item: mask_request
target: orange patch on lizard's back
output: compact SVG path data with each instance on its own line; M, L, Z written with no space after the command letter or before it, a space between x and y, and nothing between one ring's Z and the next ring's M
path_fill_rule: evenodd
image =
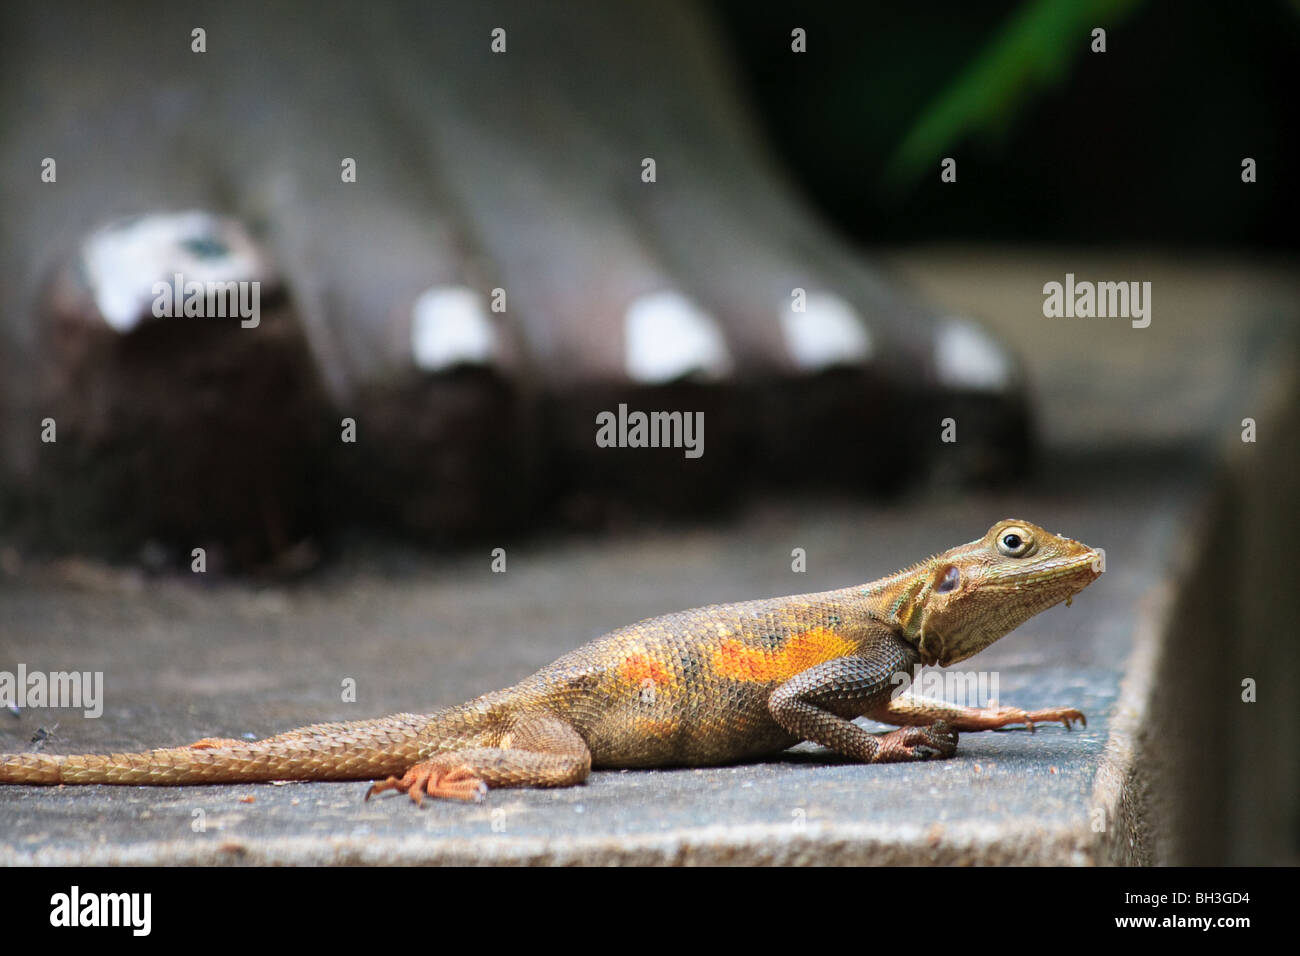
M781 646L772 649L753 646L737 640L725 641L714 654L713 667L720 676L742 681L770 682L786 680L811 667L829 660L850 654L856 645L827 627L818 627L791 635Z
M657 739L667 739L673 737L680 729L680 721L671 719L638 718L633 722L637 732L645 736Z
M648 681L654 684L665 684L671 682L672 676L662 663L642 654L636 654L625 658L621 663L619 669L620 677L628 682L639 686Z

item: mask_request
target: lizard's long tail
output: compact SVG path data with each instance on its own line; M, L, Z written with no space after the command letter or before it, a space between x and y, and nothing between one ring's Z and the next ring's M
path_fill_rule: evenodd
M205 740L189 746L135 753L100 755L54 755L35 753L0 755L0 783L61 784L171 785L295 779L328 780L376 779L401 774L418 761L428 747L430 715L399 714L368 721L316 724L257 741Z

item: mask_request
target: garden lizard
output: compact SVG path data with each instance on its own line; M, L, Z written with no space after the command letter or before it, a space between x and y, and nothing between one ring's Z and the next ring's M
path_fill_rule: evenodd
M593 767L617 768L715 765L774 754L800 741L812 741L861 762L907 761L954 754L960 732L1042 722L1087 722L1079 710L1064 707L1033 711L1004 706L966 707L900 693L900 675L911 675L917 664L946 666L968 658L1043 610L1070 599L1103 572L1104 553L1020 519L997 522L984 536L872 583L819 593L710 606L666 615L611 631L510 687L434 713L314 725L256 741L208 738L184 747L111 755L0 755L0 782L36 784L199 784L283 780L376 780L365 795L397 789L419 803L424 795L479 800L492 787L558 787L582 783ZM897 725L899 730L875 734L853 722L859 716Z

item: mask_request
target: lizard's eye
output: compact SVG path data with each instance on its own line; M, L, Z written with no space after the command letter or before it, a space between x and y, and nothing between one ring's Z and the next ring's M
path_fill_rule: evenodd
M937 593L948 593L956 589L960 582L960 572L956 565L948 565L941 573L936 583L935 589Z
M1032 550L1033 542L1032 536L1022 528L1011 528L1004 531L1000 536L997 543L999 551L1008 557L1021 557L1026 555Z

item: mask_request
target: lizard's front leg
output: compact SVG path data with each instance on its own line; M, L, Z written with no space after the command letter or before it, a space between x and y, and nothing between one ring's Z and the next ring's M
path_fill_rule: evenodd
M851 719L887 705L893 674L906 669L914 659L909 649L891 634L881 640L877 652L870 657L854 656L837 658L804 671L777 687L769 697L768 708L774 719L788 732L864 762L892 762L925 759L932 755L949 756L956 752L957 731L939 719L928 727L912 727L877 735L853 723Z
M865 715L873 720L903 726L929 725L941 720L958 731L971 732L996 729L1024 723L1032 732L1036 723L1062 722L1068 730L1076 720L1086 727L1086 716L1078 709L1061 707L1029 711L1009 706L965 707L926 697L904 694L893 698Z

